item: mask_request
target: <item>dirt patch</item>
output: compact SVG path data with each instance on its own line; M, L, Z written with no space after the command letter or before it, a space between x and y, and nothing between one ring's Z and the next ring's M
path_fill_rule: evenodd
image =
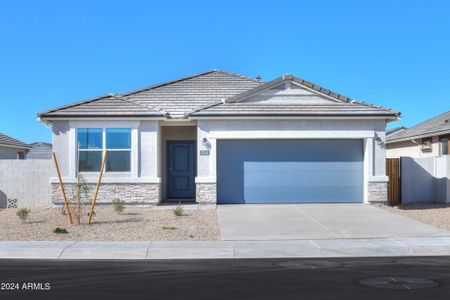
M450 204L427 204L423 203L411 204L402 204L398 206L391 206L384 204L377 203L373 205L401 215L409 217L430 225L436 226L436 227L450 231Z
M165 240L220 240L221 236L215 209L185 209L183 215L178 217L173 214L172 210L160 209L145 207L127 207L122 214L116 214L111 206L100 206L95 209L95 214L91 225L69 225L67 216L63 215L60 209L54 208L32 208L26 223L22 223L16 215L17 209L6 209L0 210L0 240L72 240L95 241L120 241ZM52 232L57 226L67 229L68 234L56 234Z

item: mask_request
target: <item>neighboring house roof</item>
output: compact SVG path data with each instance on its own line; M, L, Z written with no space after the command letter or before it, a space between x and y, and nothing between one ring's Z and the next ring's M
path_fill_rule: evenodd
M450 111L448 111L412 127L390 136L386 138L387 143L391 143L420 138L428 137L437 135L450 134Z
M309 82L291 75L286 75L267 83L260 80L218 70L213 70L207 72L155 85L142 89L118 95L108 95L80 102L43 112L38 115L41 119L54 118L102 117L144 117L177 118L212 116L266 116L288 116L292 115L299 116L381 116L390 119L396 119L400 113L370 104L354 101L347 97L328 90ZM275 87L275 98L293 98L298 101L279 101L275 103L266 103L259 101L252 102L247 99ZM276 86L291 81L302 88L288 95L276 91Z
M26 159L50 159L52 156L52 145L51 143L41 142L35 142L31 144L30 143L31 147L30 151L26 154Z
M2 133L0 133L0 146L17 148L26 149L30 149L31 147L31 146L19 140L13 138Z
M402 131L406 129L407 129L407 128L403 126L398 126L400 127L396 127L391 129L386 130L385 135L386 133L386 137L389 137L395 135L393 134L397 134Z
M162 117L169 116L173 117L184 116L184 113L217 101L221 99L230 97L262 84L260 80L218 70L214 70L155 85L138 90L118 95L108 95L96 98L49 110L38 114L39 118L78 117L92 117L96 116L105 117L135 116L156 117Z
M356 101L307 81L289 74L283 76L237 95L190 113L192 117L213 116L312 116L380 116L389 119L394 119L398 117L400 113L392 110L371 104Z

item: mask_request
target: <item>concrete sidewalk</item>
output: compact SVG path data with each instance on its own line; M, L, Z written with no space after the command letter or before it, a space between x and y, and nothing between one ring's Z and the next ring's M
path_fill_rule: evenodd
M311 240L245 241L164 241L142 242L92 242L82 241L78 242L70 241L0 241L0 258L18 259L234 259L257 258L315 258L332 257L421 256L450 256L450 237L423 237L419 238L383 238L361 239L333 239Z

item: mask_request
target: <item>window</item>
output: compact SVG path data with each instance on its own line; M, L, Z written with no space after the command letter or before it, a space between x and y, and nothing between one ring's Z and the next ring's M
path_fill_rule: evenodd
M103 149L103 133L101 128L80 128L77 132L77 142L79 149L79 163L78 167L80 172L96 172L100 171L102 159Z
M441 138L440 136L441 150L441 155L449 155L449 136L442 136Z
M429 138L423 138L422 141L422 151L425 152L431 152L432 150L432 139L431 137Z
M108 150L108 155L106 165L106 171L119 172L130 171L131 161L131 129L127 128L106 128L106 150Z
M77 140L79 148L79 172L99 172L100 170L104 151L108 150L108 155L105 167L105 172L129 172L131 169L131 128L79 128L77 132Z

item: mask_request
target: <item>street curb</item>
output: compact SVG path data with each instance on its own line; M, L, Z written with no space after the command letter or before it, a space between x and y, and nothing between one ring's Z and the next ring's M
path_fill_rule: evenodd
M58 260L71 259L89 260L96 259L140 259L144 260L185 259L249 259L272 258L325 258L348 257L387 257L410 256L450 256L450 237L411 237L406 238L331 239L311 240L224 241L151 241L103 242L81 241L0 241L0 259L54 259Z

